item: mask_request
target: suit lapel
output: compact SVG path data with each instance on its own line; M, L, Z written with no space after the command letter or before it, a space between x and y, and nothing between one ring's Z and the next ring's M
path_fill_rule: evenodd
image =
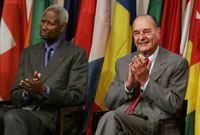
M136 55L139 56L140 52L138 51L134 52L131 54L131 59L128 59L128 63L132 62L132 58Z
M38 47L36 49L35 47L32 56L31 54L33 66L33 73L35 71L42 72L43 68L44 58L44 43L40 43Z
M150 78L154 81L156 81L159 77L164 71L166 64L166 57L167 57L165 52L163 48L161 47L160 46L158 54L155 61L154 66L150 75Z
M68 53L66 48L68 47L64 42L66 41L62 40L59 45L56 49L53 56L52 57L49 61L47 65L43 70L42 75L42 80L44 81L56 70L63 61Z

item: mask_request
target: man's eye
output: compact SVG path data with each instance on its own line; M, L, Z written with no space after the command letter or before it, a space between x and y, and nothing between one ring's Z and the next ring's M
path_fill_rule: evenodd
M148 35L149 34L151 33L151 30L144 30L143 33Z
M139 32L134 32L135 37L136 36L139 35Z
M54 24L50 22L46 23L50 26L54 25Z

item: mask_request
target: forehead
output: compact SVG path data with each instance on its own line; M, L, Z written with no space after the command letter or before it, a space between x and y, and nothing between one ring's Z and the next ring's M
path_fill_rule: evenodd
M42 17L43 19L46 18L54 20L57 20L59 18L59 14L57 13L55 9L50 9L46 11Z
M133 31L136 30L151 29L155 29L155 23L150 17L146 16L143 16L136 18L133 24Z

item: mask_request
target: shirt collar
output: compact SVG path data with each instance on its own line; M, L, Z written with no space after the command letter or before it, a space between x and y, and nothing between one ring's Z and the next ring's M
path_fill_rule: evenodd
M62 38L60 38L60 39L51 45L49 46L45 40L45 50L50 47L51 48L54 50L57 48Z

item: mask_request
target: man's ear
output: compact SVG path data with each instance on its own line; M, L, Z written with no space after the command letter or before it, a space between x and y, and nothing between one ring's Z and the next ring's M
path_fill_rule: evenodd
M158 27L157 30L157 36L160 41L160 27Z
M67 27L67 23L64 23L61 28L61 32L65 32L64 31Z

